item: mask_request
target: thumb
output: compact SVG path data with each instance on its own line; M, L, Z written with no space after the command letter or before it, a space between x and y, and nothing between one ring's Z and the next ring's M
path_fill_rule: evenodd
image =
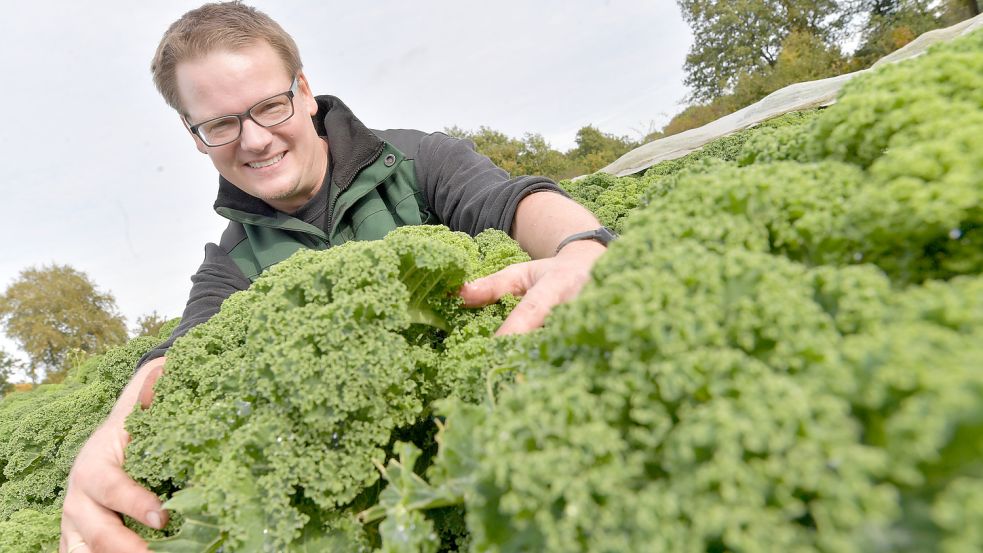
M138 395L138 401L142 409L148 408L152 404L154 393L154 385L163 372L163 365L159 365L151 370L144 381Z

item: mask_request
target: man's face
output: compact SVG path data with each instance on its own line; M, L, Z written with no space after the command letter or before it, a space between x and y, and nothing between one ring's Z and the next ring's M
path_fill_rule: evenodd
M326 144L317 135L310 116L315 115L318 107L302 72L298 77L298 92L294 99L294 116L279 125L265 128L246 118L242 122L241 136L231 143L211 148L195 137L198 150L208 155L221 175L244 192L261 199L280 211L291 213L303 206L319 189L327 169ZM281 60L267 43L260 42L255 45L233 51L223 50L213 52L203 57L178 64L176 74L179 95L186 111L188 124L194 125L219 116L242 113L260 101L289 90L294 76L287 73Z

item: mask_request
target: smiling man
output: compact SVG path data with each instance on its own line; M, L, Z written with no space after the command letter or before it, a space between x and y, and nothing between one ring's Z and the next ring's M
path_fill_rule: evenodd
M180 101L178 108L201 153L208 155L224 180L246 194L262 201L280 212L293 214L312 199L321 187L328 165L328 144L319 137L310 117L316 115L318 107L303 73L289 74L273 48L264 42L232 50L220 50L175 65L172 73ZM241 109L243 99L259 99L238 115L226 115L232 110ZM295 111L303 115L294 118Z
M490 227L509 232L534 259L464 286L460 294L468 306L486 305L509 293L523 298L498 333L524 332L539 327L552 307L575 296L587 280L591 268L612 236L590 213L568 198L552 181L539 177L512 177L473 150L473 144L441 134L407 130L378 131L367 129L337 97L314 95L292 38L268 16L238 2L205 5L184 15L165 32L152 63L153 80L167 103L176 111L200 153L208 155L220 175L215 211L230 221L218 244L206 244L204 262L195 276L182 321L167 342L146 356L109 416L82 448L71 471L62 518L61 552L146 551L146 544L121 523L120 513L159 529L168 519L157 497L131 480L121 468L128 436L122 423L137 403L150 404L153 384L163 369L167 350L176 338L215 314L226 297L245 288L266 269L302 248L324 249L352 240L377 240L399 225L440 224L474 235Z

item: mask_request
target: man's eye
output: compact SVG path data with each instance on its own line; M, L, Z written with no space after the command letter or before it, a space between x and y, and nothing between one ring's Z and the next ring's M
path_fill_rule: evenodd
M235 125L231 119L222 119L224 120L217 121L208 125L206 130L210 133L219 133L228 131L234 129Z
M279 113L283 111L286 107L286 103L281 100L274 100L260 106L260 112L266 114L270 114Z

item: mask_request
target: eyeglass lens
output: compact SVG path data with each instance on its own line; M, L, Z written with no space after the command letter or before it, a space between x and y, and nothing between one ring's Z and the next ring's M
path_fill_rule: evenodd
M269 127L282 123L293 115L293 104L289 95L285 93L266 100L252 107L249 111L249 117L260 126ZM231 142L237 139L241 132L241 119L237 116L231 115L203 123L198 129L202 139L209 145L219 145Z

